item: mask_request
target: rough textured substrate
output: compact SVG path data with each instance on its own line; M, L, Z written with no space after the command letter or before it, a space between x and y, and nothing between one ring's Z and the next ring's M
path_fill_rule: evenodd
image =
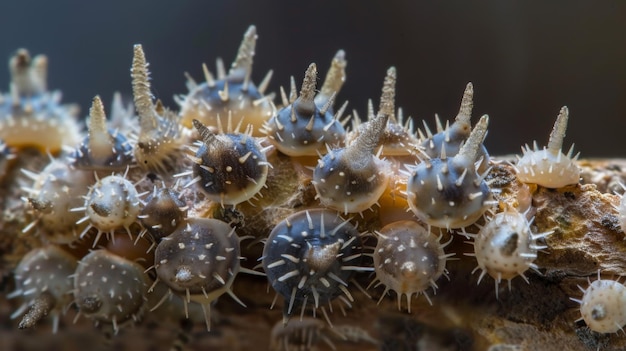
M335 327L350 337L351 341L343 341L325 326L319 329L340 350L492 350L626 350L626 335L602 335L590 332L583 322L575 322L580 316L577 306L569 297L581 298L582 294L576 285L587 287L587 276L594 280L599 268L606 277L626 274L626 241L619 225L614 207L620 199L611 193L621 189L623 161L581 161L583 185L554 190L531 187L532 205L536 208L534 232L555 231L545 240L548 248L540 253L537 263L544 275L528 272L529 284L518 278L514 279L511 292L504 283L500 285L497 300L492 279L487 276L480 285L476 284L478 274L470 274L476 264L473 258L462 255L473 247L464 243L465 239L457 234L450 249L456 251L458 260L449 262L450 280L440 279L438 292L431 307L423 297L413 301L411 314L397 311L395 293L376 305L382 289L369 289L370 298L354 288L355 307L343 316L337 307L331 318ZM281 320L281 302L273 309L269 309L274 293L266 293L265 279L241 274L235 284L234 291L249 307L243 308L227 297L221 298L214 310L213 332L207 333L199 320L193 328L181 327L178 321L166 322L166 311L152 316L141 326L122 330L118 336L109 337L84 319L72 325L75 312L71 309L62 322L59 334L51 335L49 321L30 331L17 331L17 322L8 318L17 303L4 298L11 285L10 279L3 279L3 293L0 297L0 350L78 350L88 343L96 350L103 349L130 350L167 350L174 340L179 339L191 350L211 348L237 350L262 349L268 344L272 327ZM519 192L523 187L511 177L510 167L504 164L496 167L503 198ZM15 238L4 238L0 242L4 265L15 260L6 258L24 251L29 245ZM284 200L292 206L309 198L306 184L300 184L301 193ZM358 279L366 286L372 279L365 274ZM10 223L5 222L2 228L3 236L8 233ZM274 208L281 218L289 209ZM314 346L322 350L330 347L320 341ZM6 193L15 189L2 189L3 199L7 199ZM15 204L4 203L4 209Z

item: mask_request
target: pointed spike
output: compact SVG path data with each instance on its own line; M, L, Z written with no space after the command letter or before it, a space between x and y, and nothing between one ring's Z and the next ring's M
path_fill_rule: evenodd
M307 69L303 81L298 99L294 103L294 107L298 109L299 112L304 113L306 112L311 113L314 111L315 107L314 101L316 84L317 75L317 71L315 63L311 63Z
M222 102L228 102L230 98L229 93L229 86L228 81L225 81L223 90L218 91L218 94Z
M90 118L89 125L88 129L90 134L95 133L107 133L106 117L103 104L100 97L97 94L93 99L91 107L89 113Z
M374 109L373 105L373 101L370 99L368 99L367 114L367 120L370 121L374 119L376 115Z
M395 100L397 75L396 68L392 65L387 71L384 81L380 101L379 109L378 113L388 115L391 123L396 123L395 114Z
M296 110L296 106L292 106L290 113L290 120L292 123L296 123L297 121ZM313 114L312 119L314 116Z
M202 66L204 77L208 87L215 87L215 80L213 76L205 63L203 63Z
M194 127L197 129L204 143L206 144L210 143L213 138L215 138L215 134L207 127L199 121L195 119L192 122Z
M473 100L474 92L473 85L470 81L466 87L462 99L459 112L455 120L457 123L461 123L469 125L471 124L471 116L473 108Z
M33 58L31 66L34 72L37 79L36 81L37 85L36 90L44 92L46 89L47 82L48 60L45 55L38 55Z
M281 85L280 89L280 93L281 97L282 107L285 107L289 105L289 100L283 87Z
M339 120L345 111L348 105L348 101L345 101L337 111L334 116L333 119L335 120Z
M370 158L374 150L378 145L382 134L384 133L389 117L388 115L379 114L377 117L368 122L366 126L362 132L350 146L345 149L347 159L358 161L364 157Z
M425 121L426 120L422 120L424 128L424 130L426 134L426 138L431 139L432 139L433 135L428 125Z
M549 138L549 142L547 148L550 153L555 154L560 153L563 144L563 140L566 132L569 114L567 106L563 106L560 111L558 116L556 120L552 131Z
M89 113L90 117L88 122L89 146L89 151L92 157L96 159L104 158L111 155L114 146L109 133L108 132L106 122L106 117L103 104L99 96L95 96Z
M229 76L240 76L245 79L250 76L252 69L253 59L255 52L255 48L257 37L255 25L250 25L247 30L239 47L236 59L232 62L231 68L229 72Z
M309 132L311 132L313 129L315 121L315 115L312 115L309 121L305 127L305 131L306 130Z
M345 54L344 50L338 50L333 59L322 86L319 93L315 98L317 105L325 105L329 101L331 96L339 93L345 81L346 77L345 69L347 62L345 59Z
M446 149L445 144L442 144L440 155L440 159L442 160L446 160L447 158Z
M189 91L193 90L197 88L198 84L194 78L187 72L184 72L184 75L187 80L185 84L187 88Z
M461 175L462 176L459 176L455 183L455 185L460 188L466 175L468 171L465 167ZM470 194L470 198L471 200L471 196Z
M220 80L225 79L226 77L226 72L224 63L222 59L223 58L217 58L216 61L216 67L217 79Z
M165 107L161 99L157 99L155 103L154 111L155 111L157 115L161 115L162 116L165 112Z
M32 327L40 320L48 314L55 304L55 298L51 293L47 292L43 292L36 298L34 300L30 308L19 323L18 326L19 329L24 329Z
M132 84L134 100L136 109L139 116L142 130L144 130L144 125L149 129L156 127L156 121L153 112L154 107L152 101L153 97L150 90L148 63L146 61L145 55L141 44L134 44L134 52L131 70Z
M257 89L260 94L264 94L268 87L270 82L273 75L273 70L269 70L261 82L258 86ZM284 94L284 91L281 92Z
M296 82L295 84L295 79L292 75L290 78L290 86L289 103L293 103L297 98L298 97L297 93Z
M483 140L485 134L487 130L489 119L488 115L483 115L477 124L472 131L468 139L463 145L455 158L459 157L463 157L469 160L473 163L475 160Z
M443 133L445 129L444 128L439 115L436 112L435 116L436 128L436 132L439 133Z
M206 327L209 332L211 331L211 305L212 304L209 303L205 304L201 304L201 308L204 316L205 322ZM185 303L185 312L186 310L187 312L187 303Z
M572 144L566 155L568 158L572 159L573 154L574 150L574 144Z

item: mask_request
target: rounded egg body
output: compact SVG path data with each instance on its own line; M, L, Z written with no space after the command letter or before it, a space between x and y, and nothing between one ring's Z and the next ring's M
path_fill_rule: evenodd
M108 171L122 171L132 163L132 156L133 152L132 147L128 139L121 133L117 131L109 129L104 135L91 135L85 138L79 147L75 151L72 156L73 160L72 167L83 170ZM105 140L91 140L96 138Z
M476 173L473 166L455 162L453 157L443 160L437 158L417 164L413 169L409 178L407 188L408 202L411 209L416 216L427 224L442 228L452 229L465 227L472 224L482 216L487 209L486 203L491 199L491 192L488 186Z
M537 249L528 222L523 214L513 211L507 211L496 214L493 219L485 224L475 238L474 247L476 258L478 262L478 267L498 281L505 279L509 280L523 273L533 266L533 262L537 255Z
M101 179L92 187L87 195L87 199L85 203L85 212L92 225L102 232L108 232L122 228L128 228L136 219L141 210L141 202L137 191L131 182L120 176L113 175Z
M78 207L84 203L83 197L87 192L88 186L94 177L86 172L73 170L64 162L54 159L42 172L34 177L34 185L30 188L25 188L30 204L36 212L38 218L40 231L48 240L58 243L68 243L77 239L76 232L81 226L76 224L81 217L81 213L69 211L70 209Z
M549 139L548 145L540 149L535 141L532 148L527 145L522 148L523 153L522 157L518 157L518 161L515 166L517 171L517 176L520 181L526 183L532 183L549 188L560 188L569 185L579 184L580 170L577 165L578 154L573 156L573 144L570 148L567 155L562 152L563 140L565 136L569 115L569 111L567 107L563 106L558 115Z
M414 150L419 142L409 128L402 125L403 124L390 122L380 139L380 145L383 145L381 156L386 157L413 156L417 153Z
M134 155L138 166L149 171L161 173L166 173L174 168L178 157L181 156L182 136L181 128L177 116L171 110L164 110L162 114L155 113L154 117L154 124L149 127L145 127L150 124L142 124L137 143L134 148Z
M362 212L372 207L379 199L387 187L389 180L389 165L386 161L378 159L372 155L365 164L358 164L357 160L339 155L346 149L340 149L331 151L320 160L313 173L314 185L322 205L346 213Z
M268 279L273 288L289 302L289 306L285 306L286 315L290 315L294 306L305 306L308 302L317 307L332 300L343 292L361 258L361 245L358 231L353 225L342 219L336 212L320 209L313 209L295 213L278 224L272 231L265 245L262 263Z
M77 266L77 259L70 254L54 245L48 245L32 250L25 255L14 270L15 280L15 290L8 298L19 297L23 298L23 304L10 317L15 318L19 316L29 307L29 309L23 316L18 327L22 329L32 327L47 316L51 316L53 324L53 333L57 332L61 313L65 312L72 299L71 295L73 284L71 277Z
M402 295L407 295L407 306L410 312L410 299L412 295L423 293L430 287L436 288L436 281L446 270L446 256L443 250L443 246L439 242L438 238L415 221L398 221L385 226L378 233L378 242L373 254L374 266L376 274L376 280L385 286L385 290L394 290L398 296L398 303L400 307Z
M255 85L251 81L244 85L243 77L236 77L232 78L226 77L225 79L215 80L211 86L206 82L193 88L181 103L181 124L189 128L193 127L191 122L196 119L208 126L215 127L222 125L227 125L229 117L236 121L242 121L243 126L252 125L254 133L271 117L273 110L269 99L265 99L262 93L258 91Z
M80 129L77 118L78 107L71 105L62 105L60 91L47 91L47 83L48 61L46 56L40 55L31 58L29 51L23 48L17 50L9 61L9 70L11 74L11 92L0 96L0 137L11 147L19 148L34 147L43 153L47 152L55 154L61 151L62 146L74 145L80 141Z
M171 234L183 222L187 215L187 209L185 203L179 198L179 194L175 190L165 187L158 189L155 188L152 195L146 199L146 203L139 216L141 224L151 236L154 241L159 242L162 238Z
M21 296L27 299L35 298L42 293L49 292L55 298L56 304L59 308L65 307L64 302L71 301L70 294L72 287L72 282L69 276L74 273L77 265L77 261L73 256L54 245L48 245L43 247L31 250L22 259L14 271L16 284L16 291L19 291Z
M336 146L344 142L345 130L339 121L335 119L331 110L321 111L317 105L312 102L306 108L301 105L296 102L280 109L267 123L267 133L269 139L278 150L287 155L292 156L315 156L325 145Z
M534 183L549 188L560 188L565 186L579 183L580 171L575 161L561 152L554 154L545 149L538 151L526 151L523 156L519 159L516 165L518 172L517 176L520 181L524 183Z
M162 239L155 251L155 267L158 278L179 294L188 293L192 295L200 295L210 301L216 298L228 290L239 270L239 239L233 229L224 222L214 219L188 218L186 226L181 226L170 235Z
M438 158L442 153L442 149L445 148L445 154L450 157L458 154L462 143L468 138L471 128L467 124L460 132L453 129L448 132L444 131L431 135L433 136L421 142L425 154L432 158Z
M70 105L60 105L60 92L46 92L32 96L23 97L16 101L7 96L1 98L3 102L0 106L0 136L9 146L17 148L34 147L43 152L58 153L64 145L74 145L80 142L80 129L76 116L78 109Z
M136 263L102 249L93 251L83 258L77 268L74 277L74 289L75 302L79 309L81 314L85 315L92 319L113 324L115 331L117 331L118 325L127 321L139 319L144 310L144 303L148 287L149 278L144 272L144 268Z
M244 134L224 134L222 135L214 135L210 141L202 143L196 154L196 161L193 167L194 176L200 179L198 184L211 200L225 204L234 205L248 200L258 193L265 184L269 168L266 156L258 142L251 136Z
M439 158L442 154L442 149L446 148L444 154L448 157L452 157L458 154L462 145L467 139L469 135L469 126L456 126L456 129L454 124L448 128L450 129L435 134L420 144L423 148L423 153L432 159ZM478 167L479 172L487 171L490 158L487 150L485 146L481 144L478 150L477 155L478 160L482 159L482 161Z
M626 323L626 287L622 284L616 281L604 279L598 279L590 284L590 285L585 291L581 303L580 310L582 317L589 328L594 331L600 333L614 333L619 332Z

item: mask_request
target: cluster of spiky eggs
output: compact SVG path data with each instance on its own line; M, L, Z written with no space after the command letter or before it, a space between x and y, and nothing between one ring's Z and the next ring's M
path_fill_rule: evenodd
M210 327L210 307L224 292L239 301L231 288L238 272L259 273L242 267L238 225L214 218L202 207L212 203L234 211L260 197L275 196L266 181L273 174L271 158L287 156L304 171L316 191L316 200L278 220L265 240L261 264L271 286L284 298L284 318L320 309L330 324L325 306L338 298L349 307L354 300L349 289L355 271L375 271L373 283L385 286L381 299L394 290L400 307L403 294L410 312L412 295L426 294L446 272L446 260L455 253L446 253L442 237L452 231L472 237L480 281L486 274L494 278L497 287L502 279L510 280L537 266L533 262L542 246L536 242L549 233L534 234L525 212L506 202L487 182L491 161L483 144L489 119L484 115L472 130L470 123L474 87L468 83L456 122L445 127L437 120L437 132L412 130L411 123L403 124L400 111L395 109L395 68L388 69L378 111L369 105L366 123L353 116L351 131L345 131L344 105L335 111L334 100L345 79L345 56L341 50L335 57L320 93L316 93L317 65L309 65L298 95L293 78L289 95L281 89L282 104L276 108L271 95L264 95L271 73L257 88L250 79L257 32L253 26L246 33L237 56L228 74L219 60L217 78L204 65L205 83L188 80L189 94L179 98L180 114L152 100L146 59L140 45L135 46L131 72L136 116L116 102L111 120L107 123L102 102L96 97L89 115L88 135L82 139L72 109L60 104L55 94L47 91L41 71L46 61L30 59L27 52L20 50L12 60L13 85L3 103L11 108L0 117L1 167L12 157L9 151L32 147L58 154L65 145L72 149L53 160L43 171L23 170L32 182L22 188L34 220L22 231L38 233L44 245L23 258L15 271L16 293L26 301L14 316L23 315L21 326L31 326L50 312L55 317L70 300L82 315L117 328L123 323L140 320L143 314L172 301L171 296L179 296L187 315L190 302L200 306ZM578 183L577 158L560 152L569 112L562 108L546 149L525 149L516 166L519 181L555 188ZM375 214L382 226L368 230L378 239L372 252L363 249L364 236L355 219L366 212ZM77 258L59 248L60 244L84 245L98 248ZM47 137L19 138L45 128ZM157 290L163 293L152 306L146 302ZM478 233L467 233L465 229L480 221ZM71 277L74 283L68 286L59 283L59 277ZM408 208L412 213L395 218L388 213L401 213ZM363 263L371 255L373 267ZM150 261L138 265L137 258Z

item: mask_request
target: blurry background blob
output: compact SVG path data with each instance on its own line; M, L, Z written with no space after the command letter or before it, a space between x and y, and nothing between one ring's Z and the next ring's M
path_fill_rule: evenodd
M475 90L474 124L480 115L487 113L491 118L487 147L495 154L517 153L521 145L536 139L542 144L561 106L568 105L571 115L566 143L575 142L583 157L600 156L625 156L622 148L614 148L626 129L626 3L615 1L596 3L582 1L526 2L485 1L477 4L459 0L444 2L398 1L394 2L334 1L132 1L115 0L103 2L46 2L10 1L0 5L1 56L8 58L18 47L28 48L33 55L43 53L49 57L49 88L63 90L65 102L80 103L84 115L93 96L99 94L109 102L114 91L120 91L129 99L131 89L129 72L133 44L141 43L150 57L153 90L169 107L178 109L172 95L186 93L184 71L201 81L203 61L212 68L218 55L228 62L233 60L242 36L249 24L256 24L259 36L252 78L258 82L269 69L275 70L269 91L279 92L279 86L289 87L289 76L301 77L311 61L325 69L336 51L344 48L348 62L346 83L338 99L351 101L348 110L356 109L364 117L369 97L377 101L387 67L394 65L398 70L397 104L406 114L434 125L434 114L438 113L443 119L454 119L466 82L473 82ZM0 70L0 89L8 91L8 69Z

